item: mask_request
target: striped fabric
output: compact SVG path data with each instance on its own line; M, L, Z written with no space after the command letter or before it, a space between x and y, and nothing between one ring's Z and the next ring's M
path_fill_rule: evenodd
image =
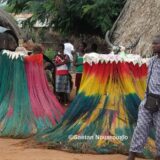
M68 67L65 63L64 65L63 65L56 67L56 75L65 75L69 74Z
M59 75L61 76L57 75L56 76L56 92L70 93L70 89L69 76L67 75Z
M63 64L64 65L60 65L56 67L56 75L65 75L69 74L68 68L67 64ZM55 58L55 63L58 64L62 64L62 61L63 62L67 59L68 59L70 58L66 55L61 56L63 55L57 55Z

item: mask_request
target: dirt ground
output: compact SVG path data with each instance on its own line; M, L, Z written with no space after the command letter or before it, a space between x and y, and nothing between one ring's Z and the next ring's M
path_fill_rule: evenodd
M120 155L101 155L83 154L77 154L54 150L40 149L31 148L27 148L22 145L18 145L24 140L10 139L2 139L1 137L0 142L0 160L126 160L127 158L126 156Z

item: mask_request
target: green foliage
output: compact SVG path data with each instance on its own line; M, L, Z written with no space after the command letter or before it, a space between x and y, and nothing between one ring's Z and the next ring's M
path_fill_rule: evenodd
M89 5L88 4L83 6L83 16L86 20L87 18L89 22L90 23L95 26L95 28L99 30L101 33L105 33L106 31L106 30L110 29L120 12L124 4L124 1L120 0L112 1L114 0L94 0L94 3Z
M29 24L33 25L37 20L41 20L41 22L49 22L49 26L53 26L54 23L54 28L59 31L63 33L74 33L78 34L87 33L92 34L103 35L113 24L115 20L119 14L124 5L125 1L123 0L68 0L34 0L30 1L26 0L9 0L8 5L12 7L12 11L18 13L23 11L24 12L29 12L33 13L33 15L29 20L28 18Z
M53 49L49 48L47 50L46 49L44 53L51 61L56 54L55 50L54 52Z

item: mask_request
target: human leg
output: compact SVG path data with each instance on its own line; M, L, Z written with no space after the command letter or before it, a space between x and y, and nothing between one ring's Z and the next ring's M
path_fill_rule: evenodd
M156 141L155 144L156 142L157 155L156 159L159 160L160 160L160 111L159 111L155 113L153 117L153 120L156 132Z
M136 155L136 153L142 153L145 143L146 143L149 132L150 127L152 123L152 114L142 106L140 109L138 116L137 126L136 127L134 131L132 139L130 148L130 152L129 157L134 158ZM131 160L135 160L133 159L128 159Z

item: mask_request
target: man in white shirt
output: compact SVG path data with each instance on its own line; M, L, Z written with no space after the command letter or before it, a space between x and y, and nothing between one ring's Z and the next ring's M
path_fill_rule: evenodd
M70 60L70 63L68 63L68 68L70 72L73 68L73 52L75 51L74 46L70 43L68 39L65 39L64 44L64 54L68 55ZM70 90L72 90L73 84L72 77L70 73L69 74L70 88ZM70 95L69 93L68 96L68 100L70 96Z
M74 51L75 50L73 45L67 40L69 39L66 39L64 45L64 54L68 55L69 57L71 62L73 62L73 54L72 54Z

